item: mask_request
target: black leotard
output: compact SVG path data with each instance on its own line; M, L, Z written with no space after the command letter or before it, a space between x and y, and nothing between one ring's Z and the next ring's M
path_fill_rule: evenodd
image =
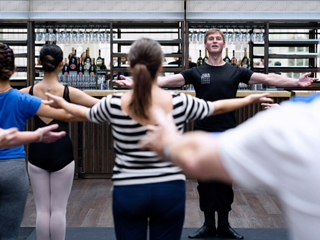
M63 121L53 119L49 124L47 124L41 120L38 116L34 116L35 125L35 129L43 127L57 123L60 127L56 131L66 131L67 133L64 137L60 139L53 143L48 144L42 143L33 143L29 145L29 157L28 159L30 163L36 166L46 170L52 172L60 170L66 166L74 160L73 149L72 143L70 138L68 134L68 123ZM63 97L66 101L70 102L69 95L69 91L68 86L65 86ZM30 89L29 94L33 95L33 85Z

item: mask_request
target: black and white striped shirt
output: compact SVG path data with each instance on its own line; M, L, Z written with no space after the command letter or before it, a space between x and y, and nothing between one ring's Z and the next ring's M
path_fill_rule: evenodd
M162 162L155 152L146 150L139 149L138 142L146 135L146 127L140 124L135 120L128 116L128 114L121 110L121 97L123 93L118 93L106 96L91 108L87 111L86 115L89 120L96 123L110 123L112 127L112 132L114 140L114 147L116 156L112 179L115 185L123 185L142 184L171 181L176 180L185 180L185 177L180 168L174 165L170 162ZM172 93L172 101L173 107L172 114L175 123L180 133L183 133L184 123L204 118L211 115L214 111L214 107L212 103L181 93Z

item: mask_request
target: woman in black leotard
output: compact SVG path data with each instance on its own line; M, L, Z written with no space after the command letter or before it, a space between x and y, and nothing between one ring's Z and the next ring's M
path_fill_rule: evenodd
M41 143L35 143L30 145L28 170L35 198L37 214L36 224L37 240L43 240L59 240L65 239L66 219L66 211L67 203L71 190L74 173L74 160L72 144L68 133L66 136L52 144L45 145ZM22 91L41 98L46 99L45 93L50 91L50 93L60 96L70 102L89 107L97 103L99 99L94 98L77 89L63 85L58 82L58 75L63 63L63 53L60 47L56 45L45 45L40 52L40 63L43 66L44 76L43 80L34 86L22 89ZM35 116L35 125L36 128L53 124L54 123L59 123L59 131L63 130L68 132L68 123L61 121Z

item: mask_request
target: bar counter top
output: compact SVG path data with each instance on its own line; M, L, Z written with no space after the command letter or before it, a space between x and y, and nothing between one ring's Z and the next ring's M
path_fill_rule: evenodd
M238 90L236 96L239 97L244 97L251 94L258 93L262 93L267 92L269 93L269 97L291 97L292 93L288 91L279 90L267 91L262 90L260 91L242 90ZM91 96L96 97L104 97L110 94L111 94L130 91L128 90L124 90L118 89L116 90L84 90L85 93ZM170 91L188 94L195 96L195 91L193 90L167 90Z

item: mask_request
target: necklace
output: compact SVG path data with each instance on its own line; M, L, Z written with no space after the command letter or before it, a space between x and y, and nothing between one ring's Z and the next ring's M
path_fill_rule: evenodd
M0 93L3 93L12 88L11 86L8 87L3 90L0 90Z
M51 86L50 86L47 88L47 92L50 92L51 88Z

